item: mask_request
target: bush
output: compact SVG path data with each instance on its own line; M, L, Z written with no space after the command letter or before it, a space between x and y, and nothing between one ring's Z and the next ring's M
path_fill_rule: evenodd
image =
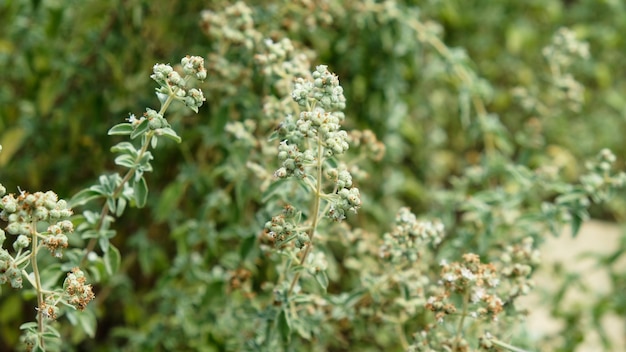
M426 2L418 6L402 1L367 2L333 1L211 2L206 9L186 2L82 2L75 5L34 1L6 5L0 62L8 79L0 92L3 200L0 264L2 326L2 349L69 350L309 350L314 351L367 350L535 350L554 338L532 339L523 328L525 309L516 300L534 289L532 277L541 264L540 251L547 236L561 236L566 224L574 237L589 215L620 221L626 212L619 189L624 185L621 136L622 84L611 71L619 69L625 10L611 3L544 1L518 3ZM573 350L597 324L580 325L569 320L562 332L561 350ZM624 311L621 302L589 297L597 316ZM616 293L625 274L611 267L622 255L620 250L598 261L611 273ZM146 86L148 66L157 85L158 109ZM185 56L179 65L156 64L190 52L201 56ZM113 143L114 159L105 151ZM50 187L57 192L30 192Z

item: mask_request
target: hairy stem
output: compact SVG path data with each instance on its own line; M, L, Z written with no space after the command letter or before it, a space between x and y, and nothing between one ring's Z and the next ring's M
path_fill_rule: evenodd
M31 245L32 251L30 256L34 277L34 287L36 291L38 304L37 317L36 317L38 328L38 333L39 343L42 349L45 349L43 336L44 332L44 319L43 312L44 302L41 281L40 274L38 268L38 264L37 260L38 250L39 245L38 242L38 236L36 228L36 223L34 220L31 224L31 238L32 236Z
M302 256L300 262L302 266L305 263L306 259L311 251L313 244L313 239L319 220L319 212L321 203L322 187L322 176L323 154L324 149L319 136L318 135L317 147L316 184L312 213L312 223L308 233L309 241ZM294 288L300 277L301 271L298 271L295 275L290 285L288 295L291 295Z
M134 168L130 168L124 176L121 182L112 194L112 198L118 198L124 188L124 185L135 175L136 169ZM137 162L142 159L147 150L150 145L155 132L151 129L146 135L141 149L135 161ZM89 242L86 248L85 253L81 261L81 266L85 264L88 254L94 250L98 242L98 238L92 238ZM100 230L110 210L107 202L105 202L102 209L96 228ZM173 100L174 98L174 94L171 90L167 100L163 104L159 112L160 115L163 115Z

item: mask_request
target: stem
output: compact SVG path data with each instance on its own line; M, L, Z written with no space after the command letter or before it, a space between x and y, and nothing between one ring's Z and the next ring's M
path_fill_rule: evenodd
M127 171L118 187L114 191L111 197L113 198L117 198L123 190L125 185L135 173L136 169L132 168ZM150 130L146 135L145 142L139 152L135 161L138 162L143 157L151 143L151 140L154 136L154 131ZM91 238L86 248L85 253L81 261L80 266L84 265L87 259L88 254L94 250L98 242L98 238ZM105 202L98 221L96 225L96 229L100 230L110 210L107 202ZM167 99L162 106L159 112L160 115L163 115L171 103L174 99L174 94L170 87L170 93Z
M490 339L490 343L491 342L495 345L508 349L509 351L518 352L529 352L529 351L516 347L496 339Z
M302 256L300 263L304 264L306 259L311 251L312 248L314 235L319 221L319 215L318 217L321 202L322 182L323 148L320 138L318 135L317 148L316 183L312 215L312 223L309 232L309 241ZM290 285L287 295L290 296L294 288L301 275L301 271L297 271Z
M39 334L38 335L40 345L42 349L45 349L43 336L44 332L44 320L42 308L44 304L41 282L40 274L38 268L37 258L38 250L38 236L36 228L36 222L32 221L30 225L31 225L31 233L32 241L31 239L32 252L30 258L34 276L34 285L37 295L38 306L36 318L37 321ZM33 282L29 280L32 284Z
M460 341L461 335L463 330L463 326L466 315L467 317L467 313L469 302L469 298L470 294L468 289L464 294L463 297L463 311L459 320L459 325L458 323L456 337L454 342L455 346L454 350L457 350L459 341Z

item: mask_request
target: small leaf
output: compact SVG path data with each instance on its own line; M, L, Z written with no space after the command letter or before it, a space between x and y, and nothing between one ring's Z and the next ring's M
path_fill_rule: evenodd
M84 311L79 313L78 314L78 318L80 326L83 330L90 338L94 338L97 325L97 321L95 315L92 310L88 309Z
M134 158L127 154L123 155L116 157L114 161L116 165L122 166L131 169L135 167L136 167Z
M166 221L170 217L172 213L179 205L181 198L185 195L184 191L186 187L186 183L177 182L169 185L161 192L160 199L155 211L155 219L158 221Z
M318 271L317 271L314 276L319 285L326 291L328 287L329 281L326 271L322 270Z
M269 200L277 193L282 189L286 189L285 186L286 181L287 183L287 179L279 179L274 182L270 184L266 191L263 193L262 198L262 202L266 203Z
M159 136L162 136L166 138L174 141L177 143L181 143L182 140L173 129L169 128L163 128L159 130Z
M574 211L576 212L571 212L571 235L574 239L578 235L580 228L582 224L586 218L585 214L580 211Z
M285 311L286 310L281 310L281 311L278 316L277 326L281 339L283 343L287 343L290 341L291 335L291 325L288 317Z
M119 197L117 201L117 208L115 213L116 217L120 217L124 211L127 204L127 202L126 198L122 197Z
M104 253L108 253L111 246L110 243L109 238L100 234L99 235L97 238L98 238L98 242L101 249Z
M257 242L257 238L255 235L251 235L244 239L241 243L239 253L240 251L240 257L242 261L245 261L246 259L250 254L256 246Z
M133 187L134 191L134 197L138 208L142 208L146 205L147 201L148 189L147 184L145 180L146 179L142 177L142 178L135 182L134 183Z
M38 325L36 322L28 322L20 325L19 329L22 330L37 329Z
M108 131L108 135L129 135L133 132L133 128L131 124L129 123L122 123L114 126Z
M69 207L71 208L82 205L91 201L95 199L102 198L103 194L90 188L91 189L84 189L75 194L69 202Z
M132 133L131 132L130 138L133 139L144 134L149 128L149 121L146 119L145 119L136 127Z
M114 274L118 271L121 261L121 256L119 251L114 245L109 245L108 251L104 255L104 262L107 273L112 276Z
M129 142L121 142L111 147L111 151L115 153L123 153L131 155L135 157L139 154L139 150L132 144Z

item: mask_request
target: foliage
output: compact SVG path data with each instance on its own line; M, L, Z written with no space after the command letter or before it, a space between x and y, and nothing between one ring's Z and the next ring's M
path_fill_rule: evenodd
M539 254L546 236L561 236L566 224L574 237L589 215L622 221L626 210L620 190L624 184L622 131L623 83L619 81L621 38L626 10L619 2L567 1L492 2L462 1L312 1L210 2L199 7L190 3L129 1L68 3L49 1L9 2L1 12L4 37L0 38L0 62L8 82L0 90L0 142L0 178L10 193L4 196L0 281L17 288L22 278L31 286L19 292L3 285L0 298L3 350L18 346L19 327L25 320L23 342L47 350L258 350L409 350L413 351L534 350L543 343L524 334L524 309L516 301L534 289L533 275L542 262ZM126 112L151 103L145 72L153 63L181 55L178 49L203 55L184 58L180 66L154 65L160 109L147 109L140 118ZM563 350L573 350L596 325L575 325L578 312L559 307L553 313L565 321ZM609 296L589 298L597 317L614 312L623 315L623 304ZM625 274L613 265L622 257L622 249L599 261L611 274L614 292L621 292ZM71 199L68 205L52 192L10 194L18 189L51 189ZM185 74L205 81L192 90ZM112 143L105 130L115 139L113 159L104 151ZM105 172L112 167L127 169L123 174ZM37 255L44 245L54 256ZM199 114L188 119L186 106Z

